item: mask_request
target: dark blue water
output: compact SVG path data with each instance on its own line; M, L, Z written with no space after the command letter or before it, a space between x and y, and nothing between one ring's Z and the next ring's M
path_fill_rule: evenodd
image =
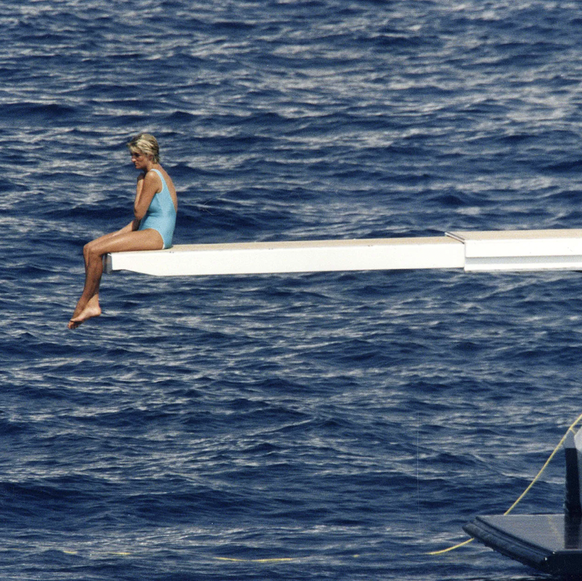
M130 221L136 176L124 143L144 129L159 137L164 164L180 191L180 214L174 243L440 235L447 230L572 228L581 226L582 7L578 2L535 0L246 0L198 1L72 0L0 2L0 209L2 269L0 291L0 577L4 580L93 580L204 581L287 580L526 581L540 576L476 543L439 557L426 554L465 539L461 526L478 514L503 513L527 486L581 409L582 277L579 273L467 274L460 271L417 271L162 279L123 273L103 278L103 316L72 332L65 328L83 284L82 244ZM561 512L563 492L563 461L559 454L516 512Z

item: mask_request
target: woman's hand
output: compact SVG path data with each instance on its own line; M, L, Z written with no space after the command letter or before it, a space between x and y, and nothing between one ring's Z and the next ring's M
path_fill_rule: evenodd
M140 221L136 219L135 219L131 221L131 222L121 229L113 233L114 234L116 235L134 231L139 229Z

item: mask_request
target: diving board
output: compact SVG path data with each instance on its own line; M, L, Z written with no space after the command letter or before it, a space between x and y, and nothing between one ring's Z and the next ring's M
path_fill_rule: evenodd
M443 236L429 237L271 242L254 242L219 244L176 245L167 250L110 253L105 258L105 272L110 273L124 270L156 276L190 276L287 273L409 269L463 269L468 272L491 271L582 270L582 229L562 229L564 230L458 231L447 233Z
M558 229L554 230L525 230L466 232L449 232L449 236L465 245L465 271L571 270L578 270L582 265L582 229Z

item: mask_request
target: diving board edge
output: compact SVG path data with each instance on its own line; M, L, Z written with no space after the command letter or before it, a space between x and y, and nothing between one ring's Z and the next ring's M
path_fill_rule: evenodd
M177 245L169 249L160 251L114 253L106 256L106 271L125 270L160 276L264 274L340 271L436 268L462 268L464 261L463 245L447 236L430 238L401 238L387 239L268 242L199 245Z
M109 273L122 270L157 276L190 276L299 273L317 272L415 269L463 269L468 272L493 271L582 270L582 229L563 229L559 230L521 230L468 232L462 231L448 232L443 236L432 237L392 238L345 240L326 240L216 244L177 245L167 250L111 253L105 256L105 271Z

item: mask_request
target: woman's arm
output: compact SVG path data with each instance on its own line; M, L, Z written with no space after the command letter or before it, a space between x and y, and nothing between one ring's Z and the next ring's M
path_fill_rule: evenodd
M139 229L140 221L136 219L135 219L130 222L130 223L116 233L122 234L121 233L131 232Z
M139 222L145 215L155 194L162 190L162 186L161 179L156 172L150 171L148 173L139 177L137 182L136 195L134 205L134 212L135 220L137 220L139 227Z

